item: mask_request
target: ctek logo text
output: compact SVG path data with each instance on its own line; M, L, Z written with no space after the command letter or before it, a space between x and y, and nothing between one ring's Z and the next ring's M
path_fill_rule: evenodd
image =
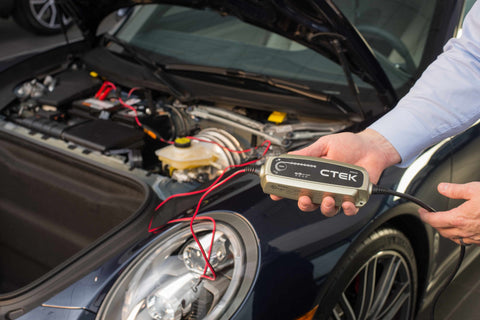
M336 171L332 170L322 169L320 172L321 175L326 177L333 178L338 178L342 180L351 181L357 182L356 177L357 179L357 174L354 174Z

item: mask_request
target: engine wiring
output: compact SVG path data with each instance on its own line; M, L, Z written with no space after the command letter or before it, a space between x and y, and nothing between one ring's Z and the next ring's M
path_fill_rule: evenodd
M102 100L106 99L109 93L112 91L116 92L118 90L117 89L116 85L109 81L104 81L102 85L95 95L94 97L97 99ZM122 106L130 110L134 113L134 118L136 123L139 127L143 127L143 125L140 121L138 117L138 111L132 106L128 104L120 97L118 97L118 101L121 105ZM129 91L127 95L127 99L131 96L133 92L140 89L139 87L134 87Z
M139 121L138 114L137 110L133 107L124 102L121 98L118 98L118 100L122 106L129 109L134 112L134 118L136 122L136 124L140 127L142 127L143 126L141 122Z
M228 171L233 168L238 168L247 166L253 164L257 162L265 156L269 149L271 144L270 140L266 140L261 144L254 148L247 149L238 151L236 152L249 152L265 146L265 148L261 156L257 159L252 160L241 164L227 166L222 172L219 176L211 185L213 185L219 182L225 174ZM190 192L186 193L181 193L170 196L164 200L156 207L155 212L161 207L167 202L173 198L193 195L201 193L206 191L211 187L207 187L207 188L200 190ZM212 141L204 140L206 142L216 143ZM236 151L231 149L225 148L229 151ZM149 229L149 232L153 232L154 230Z
M228 177L222 180L223 176L231 169L235 168L239 168L251 165L257 162L263 158L269 150L271 143L269 140L265 140L262 144L254 148L237 151L238 152L247 152L258 149L263 146L266 146L262 154L259 158L236 165L231 165L225 168L216 180L206 188L186 193L181 193L173 195L165 199L156 207L155 211L157 211L165 204L169 201L174 198L194 195L203 193L197 204L196 209L192 217L176 219L167 222L167 224L185 221L190 221L190 229L192 236L194 239L201 252L206 264L204 271L201 277L213 281L216 279L216 274L213 267L210 263L211 251L213 246L214 240L216 221L212 218L207 216L203 217L197 217L201 205L206 196L215 189L219 187L239 174L247 172L245 169L239 170ZM204 249L197 236L193 228L193 225L196 219L209 219L213 225L212 237L208 254L206 254ZM163 226L152 228L152 226L155 215L152 215L148 228L148 232L154 233L161 229ZM212 277L207 275L208 269L212 272ZM205 142L215 143L211 141L205 140Z
M192 217L188 218L184 218L172 220L168 222L168 224L176 222L185 221L190 221L190 230L193 237L201 252L206 264L203 273L201 277L212 281L216 280L216 274L213 267L210 262L211 252L213 247L216 224L215 220L212 218L207 216L203 217L197 217L198 212L199 214L200 207L203 201L210 192L219 187L233 178L238 175L246 172L244 168L243 170L238 170L228 177L217 183L211 185L206 192L204 192L202 196L199 200L197 204L196 209ZM201 219L207 219L211 221L213 225L212 234L209 250L207 255L196 234L193 228L194 221L201 218ZM212 273L212 278L206 275L209 268Z
M155 211L158 211L162 206L173 198L189 196L198 194L202 194L197 204L196 209L192 217L175 219L168 221L167 224L177 223L181 222L190 221L190 230L192 236L200 250L205 261L205 265L203 273L200 278L202 278L214 281L217 277L214 269L210 262L211 252L213 246L216 226L215 220L211 217L205 216L197 217L202 203L206 196L214 190L238 175L247 171L244 170L238 170L228 177L222 180L225 174L231 169L244 167L256 163L266 155L271 145L271 141L266 140L256 147L242 150L233 150L222 145L216 142L192 136L187 136L186 138L201 142L213 144L231 153L246 153L257 150L258 148L265 147L262 155L258 158L241 164L231 165L227 166L215 180L208 187L203 189L185 193L181 193L170 196L164 200L156 207ZM208 253L206 253L195 232L193 225L198 220L211 220L213 227L212 236ZM157 139L168 144L174 144L173 141L163 139L154 129L141 123L138 117L138 113L135 107L128 104L120 97L117 98L121 106L130 110L134 113L134 117L136 124L140 127L153 139ZM106 80L95 95L98 100L104 100L111 91L117 92L116 85ZM153 228L152 226L155 215L152 215L148 227L148 233L154 233L161 229L163 226ZM133 92L140 88L132 88L127 95L127 99L131 96ZM212 276L206 275L209 269Z
M184 222L190 222L190 227L191 233L200 249L203 257L206 263L203 273L200 278L203 278L214 281L216 278L216 274L213 267L210 262L210 259L214 241L214 235L216 231L216 221L212 217L206 216L202 216L200 217L195 217L195 219L189 218L184 218L174 219L167 222L167 224L170 224ZM207 256L205 253L203 246L199 245L198 239L193 229L193 224L194 220L210 220L212 223L212 236ZM212 273L212 278L206 275L209 268ZM197 206L197 212L199 207Z

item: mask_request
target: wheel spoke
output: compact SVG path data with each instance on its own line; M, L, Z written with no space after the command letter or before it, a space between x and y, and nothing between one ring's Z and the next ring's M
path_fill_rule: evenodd
M357 319L354 311L351 304L345 294L343 293L341 298L340 305L344 314L343 315L342 319L355 320Z
M338 310L334 309L332 313L335 320L341 320L342 318L343 312L339 312ZM328 319L331 320L331 317Z
M49 23L49 27L54 28L55 28L56 23L57 19L57 9L55 5L52 5L51 8L51 14Z
M30 0L30 4L33 5L38 5L46 3L44 2L48 2L51 0Z
M375 294L376 279L377 265L377 258L375 258L366 264L361 274L360 283L360 288L359 292L360 296L360 303L357 307L359 319L364 319L367 315L374 298Z
M377 282L377 286L376 290L375 301L370 310L370 314L374 319L381 312L391 292L394 283L401 265L401 258L394 256L388 260L380 278Z
M37 21L41 24L50 28L55 28L56 24L57 12L54 0L30 0L30 6L32 13ZM37 12L37 7L34 5L41 5L40 9Z
M331 314L331 319L351 320L382 319L392 319L399 315L402 317L410 315L412 309L411 274L405 259L397 252L388 250L379 252L370 258L356 273L344 290Z
M50 4L49 2L42 5L42 6L39 11L35 13L35 18L36 16L37 21L41 21L46 22L44 19L44 16L47 10L49 9Z
M405 306L410 304L410 284L408 283L404 283L402 287L391 301L384 309L382 313L378 315L377 319L389 319L393 318L395 314L397 314L401 307Z

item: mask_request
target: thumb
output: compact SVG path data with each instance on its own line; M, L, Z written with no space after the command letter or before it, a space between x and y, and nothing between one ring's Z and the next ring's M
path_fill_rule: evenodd
M321 157L326 155L327 153L327 139L324 138L326 137L321 137L316 141L312 144L302 149L289 152L289 153L299 155L309 156L316 157Z
M445 183L440 183L437 188L440 194L441 194L452 199L464 199L468 200L471 199L472 194L471 189L471 187L469 183L465 184Z

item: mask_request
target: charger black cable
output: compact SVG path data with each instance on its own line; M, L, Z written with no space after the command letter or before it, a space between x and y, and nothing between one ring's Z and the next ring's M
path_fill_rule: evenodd
M389 195L400 197L410 201L431 212L437 212L434 208L417 198L408 194L403 193L392 190L375 185L372 185L372 194L376 194ZM433 320L435 316L435 311L437 303L440 297L445 290L453 280L459 270L464 258L465 254L465 245L460 244L460 251L458 259L455 267L453 271L447 280L442 287L438 290L433 299L433 305L431 309L431 313L430 318Z

